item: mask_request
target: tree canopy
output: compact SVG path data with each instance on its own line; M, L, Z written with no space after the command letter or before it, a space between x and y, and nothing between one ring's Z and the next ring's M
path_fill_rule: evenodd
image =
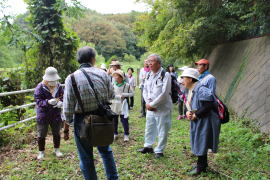
M198 58L206 57L214 46L218 44L230 41L245 39L251 37L263 35L270 32L270 2L263 0L245 0L241 1L231 0L157 0L155 1L141 0L149 4L152 8L151 12L141 15L136 23L135 30L139 35L139 45L145 47L150 51L160 53L167 62L168 63L176 62L180 64L183 63L193 61Z
M95 44L96 49L108 60L111 56L115 55L119 57L124 57L125 54L129 54L139 58L141 54L145 52L143 47L137 47L137 39L135 33L132 31L133 25L139 13L133 12L129 14L103 15L93 11L88 10L84 17L77 20L73 21L71 26L76 33L77 33L81 40ZM68 18L67 21L71 21Z

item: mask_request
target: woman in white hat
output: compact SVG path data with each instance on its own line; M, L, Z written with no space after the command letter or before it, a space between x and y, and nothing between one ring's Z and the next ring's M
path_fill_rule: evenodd
M186 117L190 120L191 124L190 132L191 142L191 147L192 153L198 157L197 164L195 168L189 173L192 175L197 175L203 172L205 172L208 165L207 160L207 155L208 149L211 149L213 153L217 152L219 140L220 126L220 122L216 109L216 104L214 96L211 90L204 86L199 82L199 73L197 69L192 68L188 68L183 71L181 76L183 80L183 85L188 89L187 100L185 104L187 109Z
M45 70L45 74L43 77L43 81L37 85L35 89L34 96L36 103L37 120L38 140L38 146L39 150L38 159L43 159L45 154L45 139L47 135L48 130L48 126L50 126L52 131L53 137L53 141L55 150L54 152L57 157L64 155L59 151L60 143L60 131L62 124L61 112L63 97L64 90L60 85L58 81L60 78L57 71L54 67L49 67ZM68 127L65 123L65 139L68 139Z
M128 98L134 96L132 88L124 79L125 77L123 71L119 70L115 70L112 75L115 80L113 85L115 94L115 98L112 101L111 110L118 114L118 115L115 119L114 117L114 138L116 139L118 136L118 121L119 115L121 120L124 130L124 141L129 141L129 121L128 123L129 109L127 99Z

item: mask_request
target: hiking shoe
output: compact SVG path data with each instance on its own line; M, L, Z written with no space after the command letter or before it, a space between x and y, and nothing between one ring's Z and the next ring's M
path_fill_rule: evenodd
M124 135L124 142L130 141L129 140L129 136L128 135Z
M37 157L38 161L39 160L43 159L45 155L44 151L39 151L39 153Z
M206 167L202 167L197 165L197 166L192 169L194 170L191 170L188 174L191 176L195 176L199 175L204 172L206 172Z
M57 158L58 157L62 157L63 155L64 154L60 152L59 148L55 148L55 152L54 152Z
M137 151L143 154L148 153L154 153L153 148L145 147L140 149Z

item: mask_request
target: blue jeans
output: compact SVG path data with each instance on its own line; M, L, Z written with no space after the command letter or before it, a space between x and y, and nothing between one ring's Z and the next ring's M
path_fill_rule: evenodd
M93 147L88 144L87 142L80 139L79 134L81 127L82 122L83 120L83 116L81 115L77 115L76 113L74 121L74 136L77 147L78 152L80 161L80 167L82 172L85 179L86 180L97 180L97 176L94 163L93 152ZM106 146L102 147L97 147L98 150L101 157L102 157L103 163L107 177L108 180L117 180L118 176L112 150L109 146Z

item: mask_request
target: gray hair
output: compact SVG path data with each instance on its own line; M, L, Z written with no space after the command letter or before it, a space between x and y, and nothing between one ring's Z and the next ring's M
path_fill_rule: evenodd
M80 64L85 63L89 63L94 57L95 59L96 54L94 49L90 47L86 46L81 48L80 48L77 53L77 59Z
M160 55L156 54L153 54L149 55L147 59L150 59L148 58L154 57L156 61L160 63L161 64L162 63L162 59L161 59Z

